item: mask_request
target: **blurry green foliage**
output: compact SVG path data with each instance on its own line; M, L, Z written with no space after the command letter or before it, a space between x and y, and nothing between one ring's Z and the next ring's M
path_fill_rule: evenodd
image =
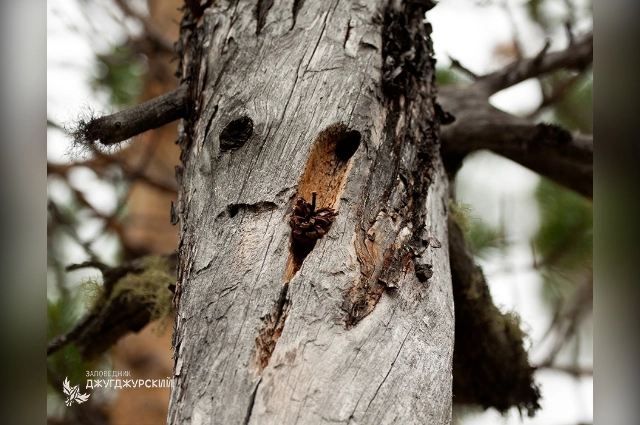
M144 55L134 52L130 47L126 45L114 46L113 50L107 54L96 55L96 69L93 82L94 86L107 90L110 94L110 102L115 106L121 107L134 105L138 97L142 90L143 77L147 69L146 59Z
M451 202L450 207L452 219L458 224L464 233L470 248L475 256L482 258L487 258L493 251L506 247L506 239L503 231L492 226L478 218L472 216L472 206L468 204Z
M539 24L544 29L548 30L552 23L552 18L546 12L543 7L545 2L544 0L529 0L526 4L526 9L529 16L531 20ZM556 21L557 24L557 18Z
M566 128L573 131L578 130L585 134L593 134L593 119L592 115L593 107L593 76L592 72L585 72L571 86L564 97L555 103L552 110L557 120ZM567 71L563 71L555 74L549 79L540 79L544 89L545 84L550 84L549 80L557 80L570 78Z
M47 357L47 361L48 369L60 377L68 377L71 382L82 383L86 382L86 370L91 370L94 365L94 362L84 362L80 359L80 355L74 344L69 344L58 351ZM64 297L60 297L55 300L47 300L47 339L50 340L69 331L74 326L78 319L77 315L72 312L77 311L76 305L80 300L81 294L76 292L77 295L69 299Z
M506 247L506 239L503 231L492 226L481 220L475 220L467 233L467 239L474 254L475 255L481 258L486 258L491 253Z
M547 179L542 179L536 191L535 196L539 204L541 220L540 228L534 238L534 244L538 259L538 266L544 280L544 297L549 301L555 301L573 287L577 278L585 273L591 273L593 258L593 212L592 203L581 196L558 185Z
M436 79L437 85L441 87L448 85L460 85L470 83L471 79L467 76L461 72L451 68L444 68L440 67L436 69Z
M64 268L68 265L69 246L78 244L69 233L73 228L77 232L77 225L87 218L76 197L72 196L67 202L55 203L55 213L50 211L48 231L48 270L49 274L47 296L47 342L63 335L72 329L78 321L85 310L86 294L78 289L77 283ZM86 371L96 369L96 362L85 362L81 360L79 352L74 344L68 344L56 352L47 356L47 370L57 379L63 379L67 376L73 385L83 385L86 381ZM63 405L64 398L58 385L48 381L48 393L54 396L47 399L51 405L47 407L55 410L58 404Z
M564 26L568 23L573 26L580 17L593 16L593 0L579 2L573 1L569 1L561 2L549 0L528 0L525 5L529 18L543 28L548 35ZM564 7L564 11L557 6Z

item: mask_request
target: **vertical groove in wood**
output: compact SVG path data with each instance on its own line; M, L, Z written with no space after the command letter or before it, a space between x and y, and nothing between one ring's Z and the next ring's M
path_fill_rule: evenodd
M349 159L355 152L360 143L360 133L356 130L350 129L343 123L337 123L330 126L320 132L314 141L296 190L295 199L300 198L311 201L314 192L316 196L317 208L328 208L337 209L340 195L344 189L349 169L352 163ZM301 265L301 261L296 261L294 253L290 252L283 281L289 283ZM354 147L354 133L357 133L357 146ZM289 251L293 251L293 240ZM349 154L340 154L345 151Z

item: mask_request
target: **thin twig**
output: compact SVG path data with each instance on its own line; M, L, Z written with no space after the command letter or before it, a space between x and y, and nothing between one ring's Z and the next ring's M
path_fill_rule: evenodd
M593 280L590 272L587 277L581 281L579 286L575 291L572 297L562 305L558 306L554 314L553 320L541 341L543 341L550 335L555 334L555 339L551 348L545 359L541 364L547 366L554 364L556 356L565 345L575 335L582 320L588 312L592 310L593 302Z
M52 128L60 131L66 134L68 134L67 130L65 129L59 124L53 121L52 119L48 118L47 119L47 126L48 128Z
M547 53L551 45L551 40L548 38L546 38L543 47L538 54L534 57L533 61L534 65L539 66Z

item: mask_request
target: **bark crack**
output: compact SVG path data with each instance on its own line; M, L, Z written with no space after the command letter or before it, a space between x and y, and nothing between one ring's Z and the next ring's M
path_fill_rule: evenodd
M411 328L407 333L400 346L384 378L378 386L373 396L369 402L365 411L368 411L372 403L376 398L379 391L383 385L386 381L392 370L404 346L407 339L411 332L412 332L413 328Z
M252 392L250 398L250 402L248 407L246 416L244 420L243 424L246 425L248 424L251 418L252 412L255 402L256 395L257 393L262 380L262 378L260 378L256 384L253 391Z
M251 174L255 167L254 166L257 162L263 149L265 144L269 138L271 132L271 128L269 128L257 153L254 158L248 173L244 179L242 186L239 192L238 199L240 199L240 195L244 192L246 185L250 178ZM302 63L301 59L296 70L295 79L292 86L291 90L287 98L286 103L283 109L282 115L278 121L276 132L279 130L288 109L289 104L292 97L299 78L299 74Z
M256 35L260 35L261 32L266 22L266 18L269 11L273 5L274 0L258 0L255 11L256 20L257 22L256 31Z
M346 49L347 43L350 37L351 29L352 31L353 26L351 23L351 19L348 20L345 37L343 45L343 48Z
M309 60L307 64L307 70L311 63L319 45L322 39L326 29L328 17L329 16L329 12L328 10L323 21L322 29L311 54ZM330 9L335 9L336 5L335 3ZM305 68L305 72L307 71Z
M286 321L289 305L288 294L289 284L285 283L282 287L274 309L271 313L262 318L264 325L256 338L256 358L258 366L258 372L261 373L267 366L275 349L277 342L281 335Z

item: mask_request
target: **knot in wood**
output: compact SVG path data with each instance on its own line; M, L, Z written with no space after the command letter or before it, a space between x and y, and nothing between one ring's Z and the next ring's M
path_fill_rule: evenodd
M236 149L244 145L253 133L253 120L247 116L242 117L228 123L222 131L219 137L221 150L226 151L232 149Z

